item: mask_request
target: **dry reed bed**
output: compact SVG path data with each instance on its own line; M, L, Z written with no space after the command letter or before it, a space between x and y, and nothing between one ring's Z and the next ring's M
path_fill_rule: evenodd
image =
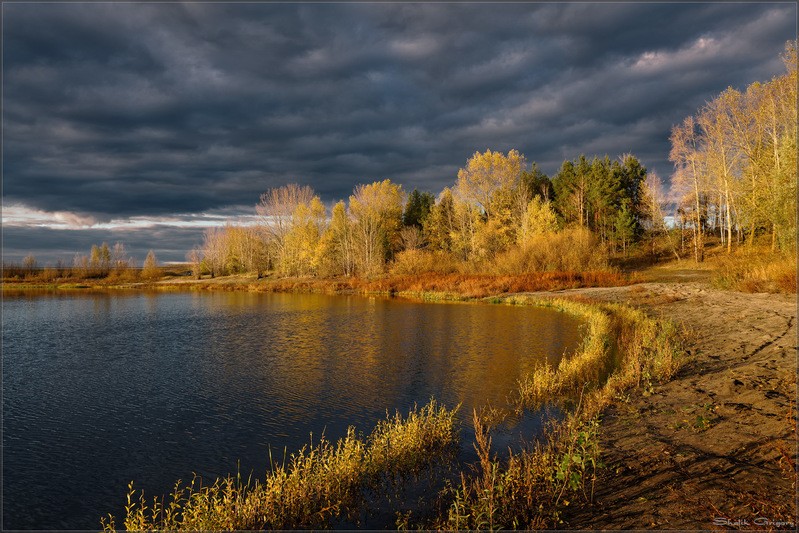
M400 293L426 299L464 299L480 298L501 294L593 287L625 286L635 282L637 278L617 272L599 270L587 272L567 271L534 272L525 274L507 275L450 273L441 274L428 272L414 275L391 275L372 279L350 278L331 279L315 278L288 278L270 279L244 284L229 284L209 282L193 282L190 287L203 290L247 290L261 292L364 293L396 294Z
M357 517L367 490L378 490L392 479L417 473L452 454L457 444L457 431L454 420L456 410L448 410L431 400L425 407L412 409L406 418L398 414L380 422L367 438L358 435L353 427L349 428L346 436L334 443L324 439L293 454L286 464L274 465L263 481L228 476L205 486L196 478L186 486L178 481L168 501L155 497L149 502L141 491L137 497L131 481L125 515L122 525L126 530L173 530L218 531L265 529L321 528L330 526L334 519ZM111 515L101 523L106 531L116 530L116 519Z
M474 413L475 447L480 461L468 472L461 472L459 485L447 485L434 502L434 519L417 517L407 510L397 525L433 529L557 528L564 506L591 499L596 470L601 467L601 451L598 443L599 413L613 398L629 388L671 378L684 359L679 332L672 323L656 320L626 305L521 296L494 299L508 304L545 306L583 318L588 329L579 351L555 368L544 365L520 382L516 397L519 411L555 402L570 408L562 421L551 422L544 436L530 448L501 460L492 452L489 420ZM334 443L324 440L293 455L288 463L274 467L263 482L228 477L204 487L196 480L183 488L178 482L169 502L155 498L150 504L131 487L123 526L129 530L209 530L327 528L337 519L355 517L363 506L365 490L381 492L390 480L424 468L441 459L458 444L453 412L432 402L404 418L398 415L380 422L370 436L362 439L351 427L346 437ZM107 530L116 528L113 516L102 522Z
M775 293L796 294L797 286L797 258L795 254L767 254L760 252L747 252L743 250L729 256L720 256L713 261L715 268L712 280L715 287L722 289L732 289L751 293L764 292Z

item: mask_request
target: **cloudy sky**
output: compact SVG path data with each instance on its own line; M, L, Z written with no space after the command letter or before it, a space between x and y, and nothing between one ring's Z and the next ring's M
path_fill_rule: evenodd
M3 261L18 261L30 251L43 263L87 252L92 243L123 241L140 262L149 247L163 260L183 260L185 252L200 241L203 227L228 220L246 222L263 191L292 181L312 186L326 203L347 197L356 184L389 178L405 187L437 192L454 183L457 171L475 151L518 149L551 176L564 160L583 154L616 156L630 151L665 179L672 171L667 159L669 128L728 86L740 88L783 72L780 56L786 41L797 37L796 3L516 3L512 4L246 3L3 3Z

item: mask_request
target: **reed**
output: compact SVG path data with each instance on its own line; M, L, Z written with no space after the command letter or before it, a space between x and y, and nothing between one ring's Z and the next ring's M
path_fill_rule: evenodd
M356 517L365 503L365 491L379 491L384 480L417 473L450 454L458 442L454 410L448 410L431 400L426 406L412 409L406 417L397 414L380 422L371 434L364 438L351 426L345 436L334 443L323 438L315 444L304 447L282 464L275 465L263 480L242 480L240 476L227 476L205 486L197 476L185 486L178 480L170 497L148 500L130 484L126 512L121 525L127 530L187 530L218 531L264 529L328 528L335 519ZM105 531L116 530L116 518L110 515L100 522Z
M424 527L429 529L462 530L528 529L532 530L551 529L559 525L562 509L578 497L587 500L591 498L597 470L602 467L598 439L598 423L596 419L583 420L581 413L572 413L559 423L551 425L544 439L536 442L532 448L518 453L509 452L507 459L501 461L492 453L490 430L475 413L475 446L479 459L472 474L461 473L460 485L448 489L445 496L450 502L447 512Z

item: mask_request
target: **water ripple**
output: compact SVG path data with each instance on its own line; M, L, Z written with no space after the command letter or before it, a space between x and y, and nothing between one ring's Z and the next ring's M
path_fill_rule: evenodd
M467 421L471 409L487 402L500 405L519 378L545 357L552 361L577 344L577 322L567 316L539 309L490 305L424 304L374 298L228 293L199 294L81 293L33 298L3 297L4 527L12 529L96 529L101 515L122 513L127 483L132 480L149 495L168 493L177 479L190 480L195 472L207 479L237 471L261 475L269 469L269 447L276 461L323 435L338 439L350 423L367 432L387 412L406 411L415 403L424 404L432 396L451 406L463 401L462 416ZM519 432L541 422L532 419L519 421Z

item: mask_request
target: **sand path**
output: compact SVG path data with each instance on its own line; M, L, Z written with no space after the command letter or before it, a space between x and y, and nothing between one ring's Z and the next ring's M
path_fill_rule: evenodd
M797 356L796 298L770 294L751 294L714 290L703 282L681 283L647 283L628 287L579 289L535 294L546 296L566 297L577 295L604 301L624 301L687 327L691 360L670 383L635 391L603 412L601 441L606 467L601 471L592 504L572 509L564 518L564 527L598 529L792 529L796 518L796 384Z

